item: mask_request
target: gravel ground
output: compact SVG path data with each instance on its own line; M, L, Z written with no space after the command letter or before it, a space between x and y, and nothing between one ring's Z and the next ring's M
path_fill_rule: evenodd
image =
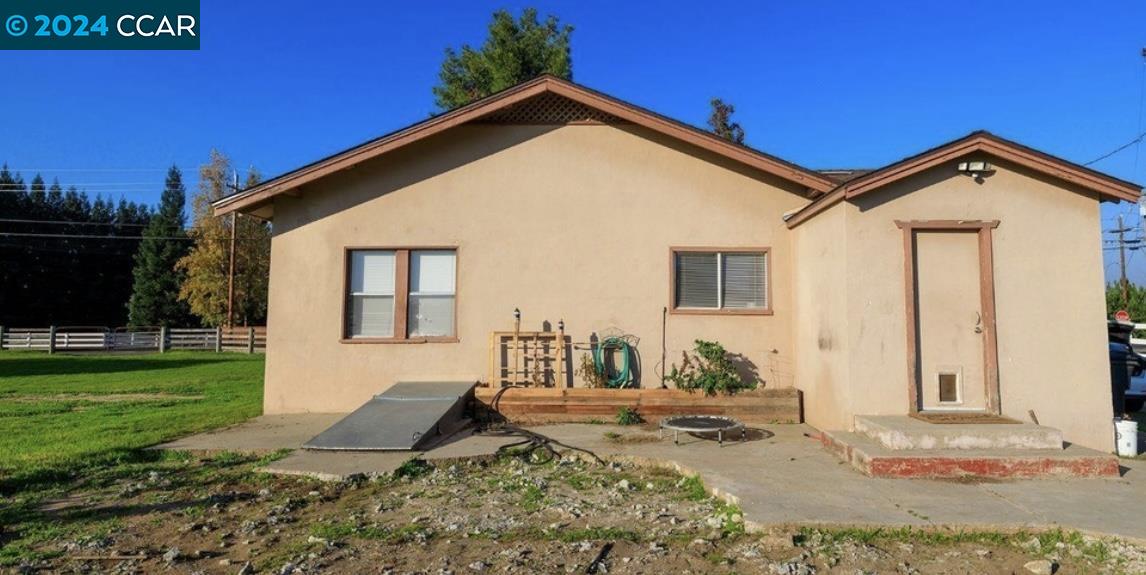
M795 528L748 534L738 507L707 496L701 481L662 470L568 458L541 463L524 454L433 467L413 461L391 476L332 483L255 473L262 462L253 457L225 454L206 461L179 454L154 462L127 465L92 475L48 493L9 500L0 537L0 562L8 572L141 573L650 573L755 573L793 575L826 573L1146 573L1146 552L1118 539L1099 539L1061 531L1021 533Z

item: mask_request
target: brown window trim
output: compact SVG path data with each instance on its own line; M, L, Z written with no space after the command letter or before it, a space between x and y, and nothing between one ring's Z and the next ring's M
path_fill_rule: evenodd
M460 263L460 251L457 245L439 246L420 246L348 246L343 248L343 283L341 287L341 324L339 342L345 344L413 344L436 343L459 343L458 313L460 286L458 270ZM454 336L408 337L409 265L410 252L423 250L447 250L455 252ZM354 338L349 336L350 320L348 313L349 291L351 276L351 261L352 251L381 250L395 252L395 312L393 337L366 337Z
M774 314L772 295L772 283L771 276L773 272L770 247L722 247L700 246L674 246L669 249L669 311L670 315L717 315L740 316L770 316ZM767 274L765 280L766 291L765 295L767 307L763 308L714 308L710 309L692 308L677 308L676 303L676 253L687 253L692 252L709 253L713 252L732 253L761 253L765 254Z

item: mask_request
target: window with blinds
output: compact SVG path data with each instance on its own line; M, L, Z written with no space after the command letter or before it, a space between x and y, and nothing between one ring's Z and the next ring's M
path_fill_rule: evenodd
M353 250L348 252L347 302L345 324L345 338L410 340L455 337L456 273L456 251L451 249L424 250L398 248Z
M766 250L756 251L697 251L675 250L673 255L674 271L674 308L682 310L724 310L765 311L769 309L768 295L768 254Z
M408 308L408 329L410 337L441 337L454 335L454 324L456 255L454 251L438 250L411 250L410 255L410 286Z
M395 252L380 250L358 250L350 253L350 278L349 295L350 302L349 337L394 337L395 279Z

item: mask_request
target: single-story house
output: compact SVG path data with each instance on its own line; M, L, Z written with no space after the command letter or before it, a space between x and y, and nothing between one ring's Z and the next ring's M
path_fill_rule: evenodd
M215 202L216 214L237 212L273 220L265 399L265 413L348 412L397 381L477 381L489 378L490 332L509 329L516 308L533 327L560 322L579 338L611 329L639 336L645 386L660 386L662 343L670 366L698 339L718 341L751 365L766 387L801 389L806 422L821 429L850 429L855 416L946 410L983 411L1058 427L1069 441L1110 452L1112 444L1099 202L1138 200L1141 187L985 132L976 132L876 170L819 172L730 141L565 80L541 77L308 165Z

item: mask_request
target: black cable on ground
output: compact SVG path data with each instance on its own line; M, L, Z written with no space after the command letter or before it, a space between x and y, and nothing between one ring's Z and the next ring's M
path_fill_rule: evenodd
M512 450L522 448L519 453L526 462L538 464L544 464L563 457L553 446L589 455L597 464L604 465L605 461L591 451L562 443L543 435L506 422L494 422L492 417L487 415L485 421L479 422L477 433L482 435L508 437L522 437L522 440L499 447L496 454L501 456ZM499 389L490 401L489 414L497 413L497 408L503 393L512 388L525 386L509 386ZM544 454L543 459L535 459L535 454L540 451Z

